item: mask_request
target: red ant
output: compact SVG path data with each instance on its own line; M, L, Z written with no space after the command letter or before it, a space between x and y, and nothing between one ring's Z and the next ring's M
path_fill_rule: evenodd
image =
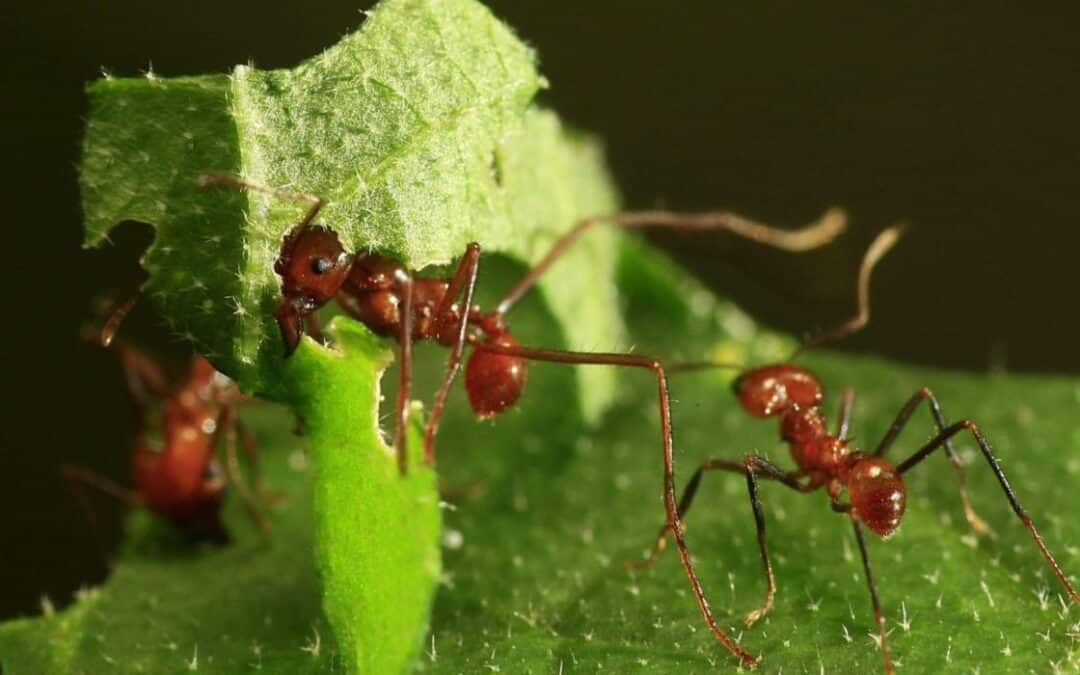
M767 586L763 603L745 616L745 623L748 628L771 611L775 593L775 579L766 543L765 520L758 492L758 477L775 481L802 494L825 488L832 510L849 516L861 555L872 604L886 673L895 673L886 635L883 615L863 533L863 525L883 539L891 537L900 525L907 501L903 475L939 448L943 447L957 476L960 498L966 519L976 534L989 534L990 528L975 512L967 495L963 465L952 443L954 435L970 431L999 482L1014 512L1029 532L1045 560L1073 601L1080 605L1080 596L1070 583L1017 498L985 436L974 422L966 419L949 425L932 390L923 386L907 401L872 454L852 449L848 436L854 393L850 388L844 390L836 433L830 434L820 408L823 398L823 386L813 372L787 362L748 369L735 379L733 389L742 407L755 418L779 417L780 437L788 445L797 470L786 471L759 454L747 454L742 461L709 458L691 476L677 506L678 521L689 509L705 472L715 470L745 474ZM809 346L839 338L861 329L869 319L869 278L874 265L895 241L901 230L894 228L884 231L866 252L859 276L859 313L846 323L805 343L796 354ZM938 434L897 466L883 458L920 403L927 400ZM678 533L667 519L647 560L630 566L648 568L666 546L668 532ZM720 641L747 666L755 666L759 660L729 640ZM733 366L723 363L705 362L672 366L671 371Z
M598 222L628 228L659 226L682 230L724 230L772 247L794 252L809 250L830 241L846 227L846 215L838 209L828 210L818 222L799 230L782 231L723 212L683 214L666 211L625 212L586 218L557 240L548 252L489 313L482 312L472 304L480 253L480 244L470 243L450 280L415 278L400 262L375 253L347 253L333 229L313 222L324 203L319 197L261 186L231 175L202 174L198 186L249 190L311 204L303 218L286 236L274 269L282 278L282 298L276 314L288 357L299 344L307 317L333 299L349 314L378 334L397 338L401 354L400 384L396 407L394 443L401 472L406 470L404 435L410 390L412 342L432 339L451 348L451 354L426 427L424 453L427 464L435 462L435 440L449 389L460 368L465 344L475 348L466 366L465 385L472 408L479 418L491 417L511 407L525 389L527 360L585 365L605 365L649 370L656 376L663 449L663 493L665 509L686 574L703 615L717 639L733 652L739 649L712 616L685 543L675 497L672 426L666 372L658 359L631 354L578 352L522 347L510 334L504 316L575 241Z
M123 367L128 393L138 421L137 441L132 453L133 491L82 467L63 466L65 476L76 485L89 485L132 506L140 506L169 520L183 531L221 543L228 540L219 516L227 475L240 494L249 513L259 529L265 533L268 525L240 473L236 449L237 435L247 459L257 470L257 452L254 438L236 415L236 407L242 397L235 384L199 355L193 355L185 378L178 386L170 388L160 367L143 353L125 344L115 344ZM117 307L108 319L96 340L103 346L109 347L120 323L138 300L136 296ZM225 476L215 452L223 439L225 448Z

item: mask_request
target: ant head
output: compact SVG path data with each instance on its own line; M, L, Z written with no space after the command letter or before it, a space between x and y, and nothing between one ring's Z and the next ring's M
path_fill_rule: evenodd
M334 231L321 225L302 225L295 228L286 235L280 254L274 265L274 271L282 277L282 301L276 314L286 346L286 355L291 354L298 344L302 333L302 318L328 302L337 292L349 274L352 258L345 250Z
M848 494L855 516L880 537L886 538L892 535L898 528L906 507L906 489L902 479L893 466L884 460L874 457L858 457L851 466L846 478Z
M761 367L747 371L738 377L734 383L734 391L744 409L755 417L762 418L782 413L793 408L801 409L818 407L822 401L823 391L820 381L808 370L788 364L779 364Z

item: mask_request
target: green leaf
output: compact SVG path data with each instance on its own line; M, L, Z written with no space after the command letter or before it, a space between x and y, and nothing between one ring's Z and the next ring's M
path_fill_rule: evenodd
M316 546L319 571L324 587L324 608L351 673L399 672L412 662L427 631L431 602L440 572L439 546L440 514L434 472L420 457L421 435L415 423L409 443L414 455L408 475L401 477L393 451L379 437L377 421L379 398L377 382L368 363L376 363L378 374L391 358L383 343L358 323L338 316L327 329L344 354L331 352L306 339L286 365L286 375L294 390L295 409L309 430L311 444L319 450L315 492ZM412 420L421 418L417 407Z

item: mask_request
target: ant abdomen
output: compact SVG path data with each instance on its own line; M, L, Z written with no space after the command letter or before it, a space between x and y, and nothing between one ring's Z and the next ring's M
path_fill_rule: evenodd
M473 351L466 365L465 374L465 386L471 406L479 419L485 419L496 415L513 406L523 392L527 379L527 366L524 358L478 349ZM503 333L488 337L485 343L502 347L517 347L519 344L510 334Z
M868 527L882 538L886 538L894 534L900 523L906 507L906 489L902 479L893 466L885 460L874 457L861 457L852 464L846 478L847 491L854 515Z
M822 400L823 390L819 380L808 370L787 364L776 364L747 371L734 382L735 393L744 409L754 417L763 418L778 414L792 408L810 408L818 406Z
M195 442L184 443L177 437L186 431L194 431L189 427L174 434L169 434L170 453L159 451L141 443L132 454L132 475L134 483L146 506L153 511L176 521L193 519L208 511L218 509L224 492L224 482L219 480L206 480L205 469L215 461L213 455L206 450L205 443Z

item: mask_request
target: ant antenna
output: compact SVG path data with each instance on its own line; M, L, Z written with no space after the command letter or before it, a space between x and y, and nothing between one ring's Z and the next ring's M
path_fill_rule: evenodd
M628 229L656 226L689 231L725 230L764 245L791 252L801 252L819 247L831 241L845 229L847 224L846 212L836 207L827 210L820 218L809 225L795 230L787 230L771 227L728 212L681 213L661 210L629 211L595 216L583 219L572 229L560 238L544 257L527 273L496 307L495 314L504 315L524 295L565 251L593 225L607 223Z
M877 235L864 254L859 271L857 297L858 309L855 315L838 326L818 333L808 338L792 352L788 362L793 360L805 351L842 338L859 331L866 326L870 318L869 286L872 272L876 265L898 242L908 227L907 223L899 223L888 228ZM667 368L670 373L687 372L709 369L726 369L743 370L746 365L730 362L703 360L671 364Z
M870 298L869 289L872 272L878 263L896 244L908 228L907 223L899 223L880 232L870 245L863 257L858 274L857 302L858 308L855 315L838 325L809 337L794 351L789 360L793 360L803 352L815 347L844 338L863 329L870 320Z
M296 227L301 228L310 225L324 204L323 200L318 196L306 193L292 192L254 183L238 176L226 173L207 172L199 175L196 180L197 187L202 190L218 187L242 191L247 191L270 195L282 199L307 203L312 205Z

